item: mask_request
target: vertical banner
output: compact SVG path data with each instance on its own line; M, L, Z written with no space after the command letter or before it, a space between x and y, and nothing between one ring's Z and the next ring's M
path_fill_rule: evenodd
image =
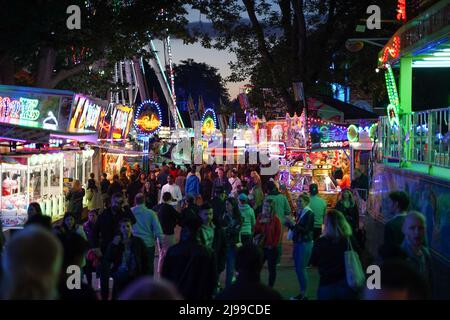
M198 113L200 119L203 115L205 111L205 109L204 102L202 97L200 94L199 98L198 107Z
M295 98L295 101L305 101L304 95L304 91L303 84L302 82L294 82L293 85L293 90Z
M188 110L191 123L192 127L194 123L194 121L198 120L195 110L194 102L193 101L192 96L189 96L188 101Z
M247 110L250 107L248 98L246 94L244 93L240 93L239 96L238 95L240 105L243 110Z

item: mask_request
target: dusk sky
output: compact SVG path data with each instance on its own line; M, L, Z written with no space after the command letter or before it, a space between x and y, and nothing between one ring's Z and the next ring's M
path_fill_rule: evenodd
M219 71L223 78L228 77L231 73L228 62L237 60L234 54L227 51L221 51L213 49L209 49L202 47L200 43L186 45L180 40L172 39L172 52L174 63L177 64L182 60L186 60L190 58L197 62L203 62L219 69ZM239 89L243 87L247 82L241 82L237 83L229 82L225 84L229 91L230 99L234 99L239 93ZM208 21L204 15L200 16L199 11L190 9L188 9L189 14L187 18L190 22L197 23L201 20L204 23ZM156 50L163 50L162 41L155 41ZM161 62L164 57L160 54Z

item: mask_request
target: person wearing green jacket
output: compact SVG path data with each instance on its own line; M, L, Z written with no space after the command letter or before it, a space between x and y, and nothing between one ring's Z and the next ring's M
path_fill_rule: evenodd
M285 221L285 217L291 215L292 210L289 204L288 200L284 194L280 193L276 185L273 181L269 181L267 185L268 193L265 198L265 200L272 200L275 212L278 217L281 221ZM278 255L277 264L279 264L281 259L282 251L282 241L280 241L278 247ZM283 225L282 236L284 233L284 227Z
M256 222L254 211L248 203L248 198L246 194L242 193L238 196L239 202L239 209L241 216L242 220L241 231L241 241L243 245L247 244L252 242L253 233L253 229Z

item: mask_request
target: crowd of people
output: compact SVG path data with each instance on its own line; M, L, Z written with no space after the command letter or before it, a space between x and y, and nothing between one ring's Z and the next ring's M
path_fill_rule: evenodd
M129 177L124 169L110 181L105 173L99 182L92 173L85 190L77 180L67 195L67 212L59 225L53 226L49 217L43 215L38 203L31 203L28 210L29 217L24 229L11 236L5 247L3 254L1 293L4 299L188 299L197 300L220 299L238 299L275 300L284 298L274 289L281 257L283 237L293 242L293 257L299 292L292 300L308 300L308 267L316 267L320 276L317 299L399 298L427 298L431 283L431 264L425 236L425 219L419 212L409 212L409 198L403 191L389 194L390 210L396 216L386 224L384 245L379 249L388 277L382 277L383 290L376 292L352 288L348 285L344 255L352 247L362 258L364 247L364 233L360 222L356 191L349 188L343 189L335 208L327 208L327 202L320 197L317 184L310 184L309 193L301 193L295 202L287 186L279 185L276 177L260 176L258 166L225 166L209 165L181 168L170 162L146 174L136 165ZM68 266L78 266L87 277L81 288L74 290L68 288ZM261 272L267 261L268 281L261 281ZM95 293L97 286L94 280L100 278L100 294ZM398 279L388 275L403 269Z

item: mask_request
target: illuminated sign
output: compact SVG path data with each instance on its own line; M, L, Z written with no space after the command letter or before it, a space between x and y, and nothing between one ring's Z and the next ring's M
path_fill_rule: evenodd
M208 108L204 113L201 120L202 126L201 128L202 134L208 135L208 136L214 133L216 129L217 118L214 110L210 108Z
M321 148L335 148L340 147L340 148L344 147L348 147L349 146L349 142L347 141L334 141L330 142L321 142L320 145Z
M387 46L386 46L380 59L380 60L383 64L387 62L390 58L390 57L395 59L396 58L399 56L400 52L400 37L395 35L392 42L393 43Z
M398 21L405 22L407 21L406 12L406 0L398 0L397 7L397 15L396 17Z
M161 128L162 116L161 110L159 106L156 102L150 100L146 100L139 106L135 115L134 125L137 132L142 135L151 136L158 132Z
M129 107L121 105L117 105L113 111L111 118L111 122L112 138L115 139L125 139L128 135L131 123L132 117L132 113L133 109Z
M335 147L348 146L347 127L335 124L325 121L318 119L310 118L308 119L309 135L309 142L308 144L310 149L321 148L328 148Z
M106 107L107 102L77 94L74 101L74 106L71 120L69 129L81 129L95 131L97 130L101 115L102 110Z
M399 118L398 118L400 107L400 103L395 80L392 68L388 63L385 74L386 86L390 103L387 108L387 112L389 121L391 127L395 125L399 125Z
M44 129L57 131L58 130L65 130L68 128L67 124L70 116L71 106L73 99L73 93L68 91L54 90L33 88L14 86L0 86L0 123L10 124L19 126Z

